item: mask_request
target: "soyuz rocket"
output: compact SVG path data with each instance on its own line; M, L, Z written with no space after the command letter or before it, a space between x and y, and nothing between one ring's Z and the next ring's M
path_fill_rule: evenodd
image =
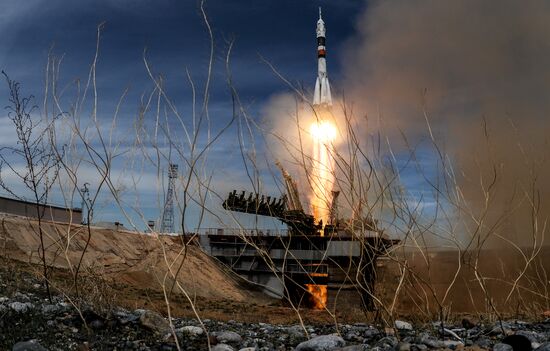
M326 65L326 30L324 22L321 15L321 8L319 8L319 18L317 22L316 34L317 36L317 46L318 68L318 75L316 81L313 100L313 106L322 106L327 107L332 105L332 100Z

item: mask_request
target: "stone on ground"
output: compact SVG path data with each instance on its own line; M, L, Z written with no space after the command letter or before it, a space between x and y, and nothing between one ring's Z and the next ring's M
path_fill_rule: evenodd
M27 341L19 342L17 343L13 346L12 351L49 351L41 345L35 340L29 340L31 341Z
M234 351L234 349L229 345L225 344L221 343L223 344L218 344L212 347L211 350L212 351Z
M397 320L395 322L395 328L399 330L412 330L413 328L411 324L405 321Z
M141 325L159 334L166 334L170 332L170 326L167 320L159 314L151 311L145 311L141 316L139 320Z
M511 345L500 343L494 344L493 351L513 351L513 349Z
M185 334L192 335L202 335L204 331L203 330L201 327L191 326L185 326L177 330Z
M340 336L334 335L321 335L301 343L296 347L295 351L330 351L345 346L345 342Z
M220 332L212 333L216 338L219 343L239 343L242 341L242 337L238 334L236 332L230 331L222 331L224 332Z

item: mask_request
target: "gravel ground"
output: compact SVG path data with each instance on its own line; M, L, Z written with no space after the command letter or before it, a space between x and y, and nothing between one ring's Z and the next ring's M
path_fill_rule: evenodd
M202 320L202 324L197 319L173 318L171 326L166 318L153 311L140 309L132 311L116 307L106 316L95 313L93 309L84 307L79 313L64 297L55 296L52 302L45 298L44 290L37 280L29 275L22 275L16 289L5 276L0 282L0 350L25 351L64 350L178 350L208 350L209 345L214 351L235 350L292 350L305 351L328 350L462 350L533 350L550 351L550 319L534 323L515 320L492 323L482 323L465 320L455 325L442 325L438 322L414 326L406 321L396 321L393 328L381 328L365 323L346 325L307 325L278 325L262 323L242 323L235 321Z

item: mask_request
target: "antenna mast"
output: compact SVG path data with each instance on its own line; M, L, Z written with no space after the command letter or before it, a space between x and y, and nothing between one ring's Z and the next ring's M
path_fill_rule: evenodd
M175 182L177 178L178 174L178 165L170 163L168 173L168 179L169 179L166 197L161 226L161 233L174 233L174 203Z

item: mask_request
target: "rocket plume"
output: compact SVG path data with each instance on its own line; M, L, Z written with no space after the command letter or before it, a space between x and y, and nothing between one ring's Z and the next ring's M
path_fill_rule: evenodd
M322 220L324 224L329 222L330 206L332 195L331 193L334 182L334 163L330 154L330 150L332 143L336 137L336 129L330 121L321 118L319 121L313 123L310 128L310 134L313 139L312 148L312 160L313 168L311 172L311 184L313 189L310 200L313 212L315 218Z
M301 197L307 200L310 213L314 215L317 221L322 220L323 224L330 223L330 210L332 202L332 192L335 181L335 163L333 154L342 141L342 137L338 132L337 125L346 121L341 110L336 107L332 107L332 99L326 64L326 30L324 21L320 13L316 29L318 69L314 95L310 103L301 97L287 94L274 95L262 112L267 128L271 130L272 143L273 147L270 151L280 160L291 173L298 178L298 183L304 185L298 189ZM303 167L308 168L306 173Z

